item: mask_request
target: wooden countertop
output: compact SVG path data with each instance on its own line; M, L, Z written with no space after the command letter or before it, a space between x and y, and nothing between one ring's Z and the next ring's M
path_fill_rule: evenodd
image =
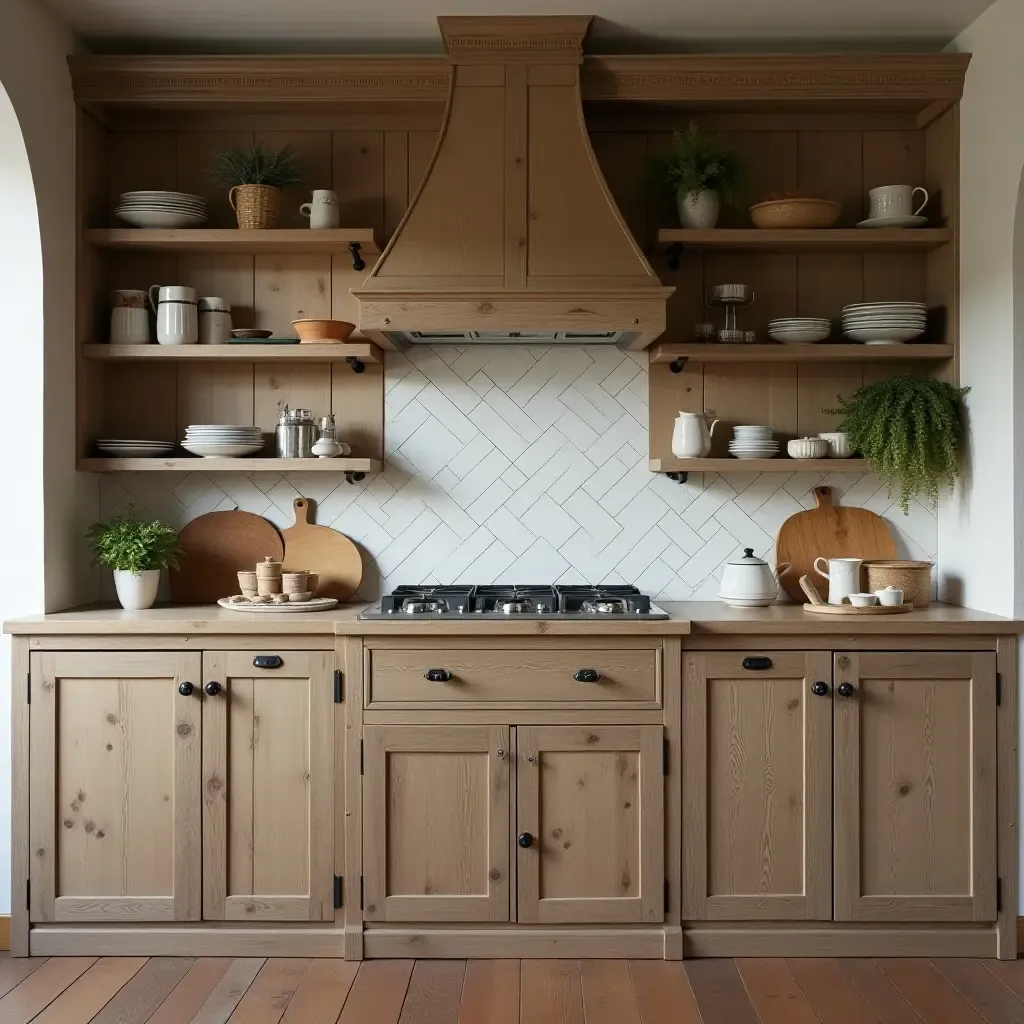
M24 635L86 635L91 634L148 635L177 634L245 635L260 634L400 636L476 636L494 634L513 636L744 634L862 634L921 635L1016 634L1024 632L1024 622L954 606L938 604L924 610L894 616L827 617L805 614L800 606L780 604L761 609L734 609L718 602L680 602L661 605L670 615L669 620L514 620L504 621L426 620L358 620L365 604L350 604L325 613L281 614L235 612L215 606L165 606L134 612L112 607L94 606L16 619L4 623L5 633Z

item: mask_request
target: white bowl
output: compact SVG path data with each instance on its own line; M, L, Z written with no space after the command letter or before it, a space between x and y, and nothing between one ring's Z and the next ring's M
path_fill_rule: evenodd
M830 329L824 328L812 331L781 328L771 328L768 333L772 339L784 344L812 344L827 339L830 335Z
M895 344L909 341L920 336L925 332L920 328L858 328L843 331L846 336L856 341L871 344Z
M206 218L202 216L189 214L154 212L139 213L134 211L119 210L115 213L120 219L138 228L150 228L167 229L199 227L206 222Z
M827 457L828 449L828 442L820 438L807 437L788 441L787 452L789 456L795 459L818 459Z
M227 457L238 457L252 454L259 451L263 448L263 444L211 444L184 442L181 447L193 454L206 458Z
M853 593L848 595L850 604L856 607L868 607L878 604L878 597L873 593Z
M883 589L875 591L875 595L878 599L879 604L886 607L896 607L901 606L904 602L904 590L890 585Z

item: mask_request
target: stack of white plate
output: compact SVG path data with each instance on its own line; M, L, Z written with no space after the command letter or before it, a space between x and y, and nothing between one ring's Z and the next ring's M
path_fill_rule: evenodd
M733 437L729 445L729 451L732 456L738 459L758 459L775 457L780 452L780 443L773 438L773 428L769 426L738 425L733 428Z
M205 201L199 196L184 193L163 191L140 191L121 194L119 205L115 212L117 217L136 227L143 228L193 228L201 226L208 219Z
M927 307L923 302L875 302L852 304L844 307L842 313L842 331L849 339L869 345L890 345L904 343L922 335L926 329Z
M773 340L786 344L809 344L825 340L831 333L831 320L820 318L779 318L769 322L768 333Z
M96 447L102 453L116 457L129 458L139 458L171 455L175 446L173 442L167 442L150 440L101 438L96 441Z
M254 454L263 448L264 442L259 426L238 425L200 424L202 425L188 425L182 446L188 451L205 458L226 457L237 457Z

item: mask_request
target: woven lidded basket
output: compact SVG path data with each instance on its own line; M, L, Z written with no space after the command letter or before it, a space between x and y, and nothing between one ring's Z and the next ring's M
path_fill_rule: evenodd
M867 591L872 592L891 586L904 590L904 602L913 604L916 609L928 607L931 602L931 592L932 588L931 575L932 563L928 561L894 560L876 560L864 562L867 578Z
M273 186L250 184L234 186L229 193L229 202L236 213L239 229L266 229L276 227L282 200L282 189Z

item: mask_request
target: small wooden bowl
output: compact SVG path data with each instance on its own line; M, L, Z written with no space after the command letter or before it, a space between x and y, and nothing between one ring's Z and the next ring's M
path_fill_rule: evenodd
M314 344L337 344L344 343L355 329L356 325L347 321L320 319L299 319L291 322L297 333L301 343Z
M842 205L834 201L810 198L791 198L787 199L765 201L751 206L749 210L753 222L756 227L764 229L802 229L815 228L820 229L832 227L842 214Z
M273 333L271 330L255 329L234 329L230 332L233 338L240 340L255 339L263 339L270 338Z

